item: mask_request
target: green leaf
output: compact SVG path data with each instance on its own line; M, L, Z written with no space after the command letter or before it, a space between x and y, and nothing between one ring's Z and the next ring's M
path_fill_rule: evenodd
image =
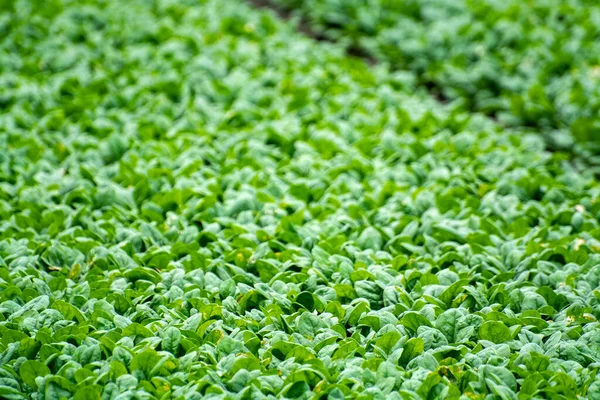
M485 321L481 326L479 330L478 337L483 340L487 340L496 343L502 343L507 341L511 339L511 335L510 330L506 325L500 322L496 321Z
M34 389L37 389L37 385L35 381L36 377L43 377L50 374L51 372L47 365L39 361L35 360L27 360L20 365L19 374L24 383Z
M144 375L146 379L152 378L152 372L159 363L161 361L161 357L157 353L157 352L151 349L147 349L140 352L134 356L131 362L130 369L133 371L141 371Z
M377 339L375 343L376 346L383 350L384 354L387 355L391 354L392 351L400 340L401 336L399 332L393 330L386 333Z
M419 338L411 338L404 344L402 353L399 362L400 365L405 366L409 363L409 361L413 359L417 356L423 353L424 349L424 343L423 339Z
M303 307L307 309L309 311L313 311L315 306L315 302L312 294L307 292L302 292L297 296L295 301Z
M412 311L407 313L401 318L400 322L403 326L415 333L418 331L419 326L426 326L433 327L430 321L422 315L418 313Z
M456 299L457 295L463 291L465 286L467 286L469 282L467 279L462 279L455 282L448 287L439 297L440 300L445 303L447 307L451 307L454 300Z
M97 400L102 398L102 387L99 385L92 385L88 386L85 386L78 389L75 393L73 400Z
M181 332L176 327L170 327L165 330L163 337L162 344L162 350L170 352L177 356L179 347L181 343Z
M317 316L309 312L305 312L298 318L297 323L297 328L299 333L306 336L314 337L320 329L325 327L323 323Z
M72 395L70 391L71 387L72 386L68 380L62 377L58 376L53 376L46 378L45 383L44 395L46 399L51 400L59 400L63 398L70 398Z
M133 323L128 326L122 332L123 336L139 336L145 338L147 338L153 336L152 332L149 329L142 325L137 323Z

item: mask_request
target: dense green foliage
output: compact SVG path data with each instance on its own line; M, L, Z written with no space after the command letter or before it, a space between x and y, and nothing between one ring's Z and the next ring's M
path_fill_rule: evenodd
M420 84L433 86L433 91L451 100L456 100L456 105L465 110L477 110L496 117L506 125L541 130L554 147L570 146L573 138L588 147L600 145L600 3L593 0L456 0L272 0L277 3L294 9L309 20L314 28L329 38L345 41L347 45L358 48L380 60L389 62L393 68L407 70L415 74Z
M253 399L270 398L343 399L467 399L600 398L600 225L600 186L589 171L580 172L559 153L548 153L540 136L502 130L494 121L441 105L415 89L411 77L347 58L341 47L305 39L267 12L252 10L238 0L22 1L2 3L0 52L0 220L0 397L4 399Z

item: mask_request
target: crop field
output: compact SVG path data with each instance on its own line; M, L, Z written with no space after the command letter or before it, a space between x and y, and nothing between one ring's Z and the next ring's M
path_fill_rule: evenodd
M598 152L600 136L600 3L594 0L296 0L270 0L275 4L286 8L303 17L318 34L344 43L392 66L413 73L420 84L431 87L436 95L466 111L476 110L498 119L508 126L531 129L543 134L552 148L563 149L582 143Z
M447 1L457 7L436 8L442 1L277 1L331 40L315 40L299 32L294 22L240 0L0 0L0 399L75 400L319 399L438 400L600 399L600 191L598 163L598 83L583 77L597 72L599 7L588 1L493 2ZM433 21L444 13L478 19L488 6L533 21L518 30L501 18L494 30L491 16L473 33L449 18L448 33L465 38L460 46L482 53L475 65L445 53L459 51L450 39L397 46L410 32L446 32ZM486 32L534 58L557 47L533 26L555 3L566 4L554 18L575 34L556 38L578 45L541 59L532 75L517 73L515 64L500 63ZM390 3L414 20L408 33L396 32L396 14L385 12ZM346 51L367 42L378 62L372 65ZM368 33L353 23L355 16L367 19ZM415 15L415 4L432 7ZM533 87L549 96L545 103ZM548 21L548 32L561 31Z

